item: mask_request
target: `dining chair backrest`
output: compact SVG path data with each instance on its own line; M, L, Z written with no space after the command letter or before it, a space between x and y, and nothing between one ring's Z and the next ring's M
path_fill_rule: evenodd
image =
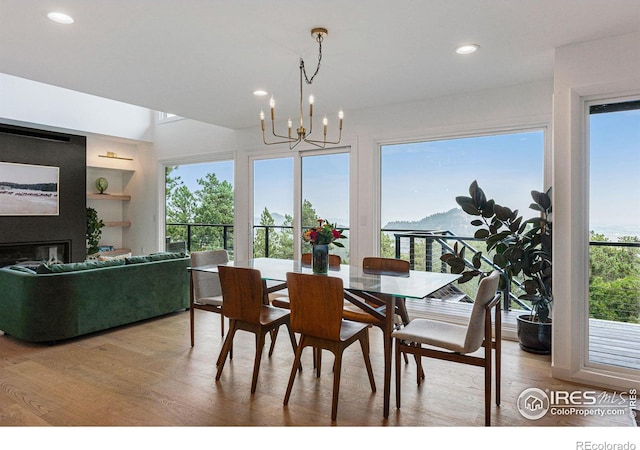
M408 261L394 258L374 257L363 257L362 267L365 272L382 272L392 274L408 274L410 271L410 264Z
M341 262L341 256L334 254L329 254L329 267L333 267L335 268L340 266ZM312 253L303 253L301 256L301 262L303 265L310 266L312 265Z
M463 353L471 353L479 349L483 343L485 336L485 329L486 307L496 295L498 287L500 275L499 271L494 270L491 274L480 281L477 293L475 298L466 333Z
M261 311L263 303L263 287L260 271L256 269L236 267L232 266L219 266L218 268L222 291L223 301L222 312L228 319L239 320L253 324L259 324Z
M193 278L195 298L198 299L206 297L213 297L221 295L221 288L219 278L215 273L206 273L195 271L192 274ZM224 264L228 262L228 254L226 250L211 250L209 251L192 252L190 255L190 263L192 267L208 266L206 265L216 266L220 264Z
M291 317L291 327L294 332L339 342L344 300L343 282L340 278L318 275L295 273L289 272L287 276L287 286L289 294Z

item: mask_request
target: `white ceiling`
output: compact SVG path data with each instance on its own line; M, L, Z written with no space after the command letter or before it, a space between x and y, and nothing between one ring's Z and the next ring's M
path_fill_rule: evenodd
M332 117L342 107L347 122L350 111L389 104L421 100L451 94L548 79L553 77L553 56L556 47L640 30L640 0L144 0L0 0L0 72L235 129L257 125L260 108L267 109L268 98L258 99L251 94L258 87L274 94L282 120L297 115L299 80L298 63L302 56L310 76L317 62L317 45L309 33L313 27L327 27L321 69L311 88L316 99L315 114ZM53 9L73 15L76 23L65 26L48 21L45 14ZM464 57L454 53L457 44L475 42L482 47L476 54Z

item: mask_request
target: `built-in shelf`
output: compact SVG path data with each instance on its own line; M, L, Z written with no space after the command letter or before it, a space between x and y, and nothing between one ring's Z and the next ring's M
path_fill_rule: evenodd
M87 199L100 200L111 200L126 201L131 200L131 196L124 194L111 194L87 193Z
M104 221L104 226L107 227L129 227L131 226L131 222L129 221Z

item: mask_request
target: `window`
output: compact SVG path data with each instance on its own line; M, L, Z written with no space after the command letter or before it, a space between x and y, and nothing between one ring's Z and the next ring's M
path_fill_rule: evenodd
M463 212L456 202L456 197L468 195L469 186L475 179L487 196L494 199L497 203L519 211L525 220L536 213L529 209L532 190L544 191L544 132L540 130L526 131L410 143L386 145L381 147L381 238L380 255L388 257L398 257L409 260L415 269L434 271L447 270L438 258L463 237L473 237L476 228L470 224L474 217ZM484 245L478 241L465 240L472 248L466 249L467 255L473 255L474 250L483 250ZM434 231L443 237L436 240L425 237L425 231ZM473 296L468 282L464 287L468 295Z
M217 162L167 166L165 170L166 176L165 199L165 215L167 250L177 251L181 250L196 251L223 248L233 252L233 201L233 161L221 161Z
M333 153L308 156L302 157L302 210L301 223L303 230L317 225L317 218L323 219L346 231L342 234L348 237L339 241L344 247L338 247L334 246L330 248L330 253L340 255L343 262L349 262L349 153ZM311 244L305 243L303 247L303 252L311 252Z
M253 228L254 232L253 257L295 258L298 252L310 252L309 244L301 245L301 237L303 230L316 224L317 219L321 218L337 224L340 228L347 228L344 234L348 236L349 218L349 153L342 149L338 151L306 151L294 154L296 156L268 159L254 159L253 164ZM329 252L341 255L343 262L348 262L349 247L348 239L341 241L346 248L331 247ZM295 203L297 198L296 191L300 193L299 205Z
M279 158L255 160L253 166L253 230L254 236L253 253L254 257L293 258L294 252L293 237L294 193L293 166L294 161L292 157Z
M588 360L592 363L636 369L640 369L635 345L627 343L634 340L631 333L637 328L640 321L640 213L640 199L637 194L637 183L640 173L640 100L615 103L593 103L589 109L589 196L589 269L589 331Z

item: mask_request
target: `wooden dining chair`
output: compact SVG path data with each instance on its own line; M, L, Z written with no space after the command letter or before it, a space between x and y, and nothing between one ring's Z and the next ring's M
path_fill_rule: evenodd
M287 288L269 295L270 300L272 305L278 307L289 309L289 301ZM329 267L334 269L339 267L341 263L341 256L334 254L329 254ZM303 253L301 256L301 263L304 268L306 266L311 267L312 263L312 253Z
M403 276L410 274L410 264L408 261L399 259L382 257L364 257L362 263L362 268L365 273ZM369 324L378 327L384 331L384 322L349 302L345 301L343 317L346 319ZM396 297L395 301L396 309L394 313L401 320L399 321L402 325L409 323L409 316L406 307L406 300L402 297ZM365 302L382 313L385 309L385 297L389 294L379 294L376 299L372 297L367 298ZM424 377L423 371L418 371L418 378ZM316 366L320 365L322 361L317 361ZM405 354L405 363L409 362Z
M339 278L323 275L318 275L295 273L289 272L287 276L287 284L289 292L291 311L291 327L293 331L300 334L299 341L284 400L284 405L288 404L295 378L301 363L302 350L309 345L318 351L327 350L334 354L332 410L331 417L332 421L336 421L342 359L344 350L356 341L360 343L371 388L374 393L376 389L369 353L369 346L368 325L342 319L343 301L343 281Z
M490 426L492 386L492 353L495 353L495 367L496 405L500 405L501 387L501 319L500 296L497 292L500 275L500 271L495 271L481 280L467 326L426 319L414 319L407 325L393 332L396 352L396 405L399 410L401 403L401 372L399 365L401 354L413 354L419 358L427 357L484 367L485 413L485 425ZM484 349L481 356L474 355L482 346ZM494 325L492 326L492 310L494 310Z
M210 272L191 271L191 277L193 284L193 288L190 294L190 330L191 346L194 347L194 320L195 310L199 310L213 312L220 314L221 322L221 336L224 336L225 325L222 310L222 293L218 273ZM191 267L210 266L214 267L220 264L224 264L228 262L228 254L226 250L213 250L209 251L192 252L190 255L190 261Z
M362 263L362 268L364 273L394 275L401 276L410 274L410 263L405 260L381 257L364 257ZM344 317L347 319L379 326L383 326L382 322L351 303L347 302L345 304ZM396 313L399 317L403 324L409 323L409 317L407 312L405 299L401 297L396 297ZM384 295L379 295L380 301L370 298L366 302L375 308L383 310L385 305L384 299Z
M283 325L287 327L294 354L296 350L296 340L290 325L290 311L264 304L263 287L260 271L255 269L227 266L219 266L218 268L223 297L222 312L229 320L229 330L226 337L217 362L216 380L220 379L227 357L230 352L235 334L237 330L243 330L255 334L256 338L255 356L251 389L251 393L255 392L266 334L278 329Z

